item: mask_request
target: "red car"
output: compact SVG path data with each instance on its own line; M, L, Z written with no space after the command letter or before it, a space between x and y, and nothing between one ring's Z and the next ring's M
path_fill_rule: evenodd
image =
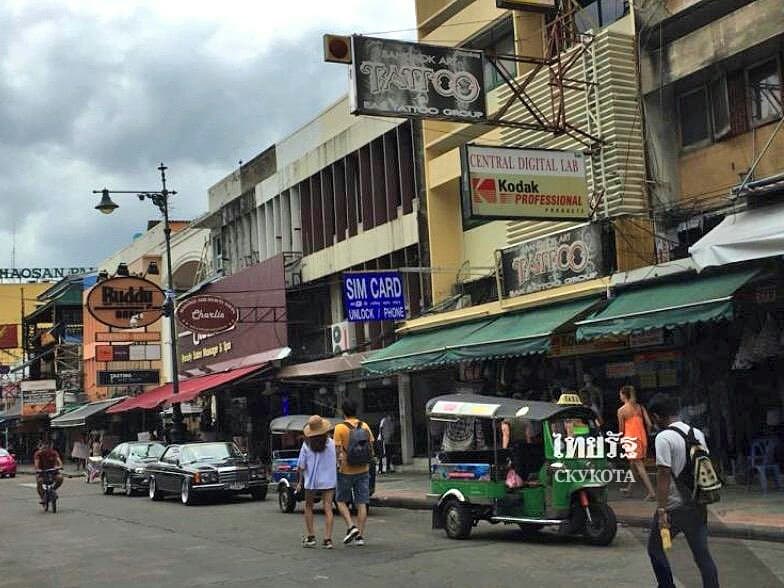
M16 476L17 466L15 456L4 449L0 447L0 478L4 478L7 476L14 477Z

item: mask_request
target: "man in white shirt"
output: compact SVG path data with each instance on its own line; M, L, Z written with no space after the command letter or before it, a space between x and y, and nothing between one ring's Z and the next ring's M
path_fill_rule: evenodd
M686 538L702 577L704 588L719 588L717 569L708 548L707 511L705 506L695 504L688 495L684 496L675 481L688 465L686 441L674 428L686 434L693 428L695 439L707 450L707 445L703 433L678 419L679 399L661 392L653 397L648 406L648 412L654 423L661 429L655 440L657 471L656 495L658 507L652 523L648 544L648 553L660 588L675 588L671 568L662 544L660 529L669 528L673 539L681 530Z

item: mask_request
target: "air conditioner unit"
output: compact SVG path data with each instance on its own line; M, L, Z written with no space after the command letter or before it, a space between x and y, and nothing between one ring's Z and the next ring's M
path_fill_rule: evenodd
M353 324L347 321L334 324L329 327L329 334L328 351L336 355L341 353L348 352L356 346L355 328Z

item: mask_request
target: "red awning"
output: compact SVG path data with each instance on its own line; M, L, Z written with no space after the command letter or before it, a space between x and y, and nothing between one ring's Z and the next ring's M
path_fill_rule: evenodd
M179 394L173 395L171 383L149 390L137 396L129 398L124 401L109 408L106 412L110 414L123 412L134 409L153 409L168 401L189 402L202 393L210 391L223 385L235 382L264 368L268 364L261 364L192 378L179 381Z

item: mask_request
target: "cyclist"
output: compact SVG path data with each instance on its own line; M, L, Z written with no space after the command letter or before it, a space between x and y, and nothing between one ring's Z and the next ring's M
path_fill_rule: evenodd
M34 454L33 459L36 472L36 477L37 491L39 495L41 504L44 504L43 491L43 470L58 468L58 471L54 473L54 489L57 490L62 484L64 479L61 471L63 464L59 453L53 448L50 440L44 439L38 443L38 449Z

